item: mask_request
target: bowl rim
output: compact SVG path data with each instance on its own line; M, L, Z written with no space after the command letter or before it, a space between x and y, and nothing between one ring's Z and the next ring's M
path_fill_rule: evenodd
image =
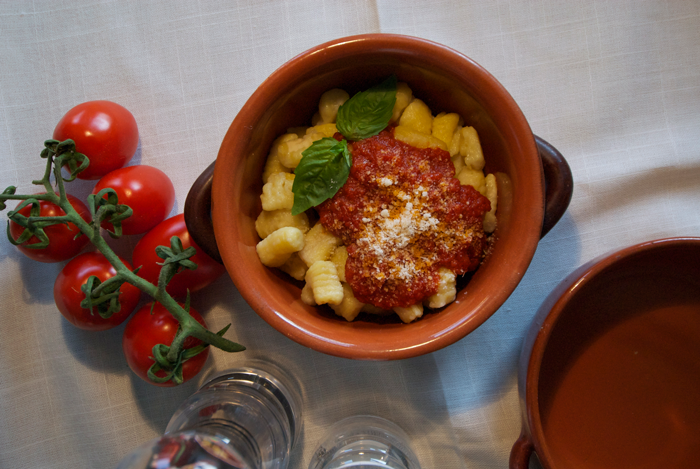
M539 380L542 362L550 339L560 316L573 298L595 278L617 264L635 256L643 255L650 251L678 246L693 246L700 250L700 237L684 236L662 238L643 242L602 254L576 269L558 284L543 302L536 314L535 318L526 335L520 359L518 384L521 396L521 410L523 417L523 433L531 438L536 452L544 468L553 467L551 454L546 443L539 400Z
M534 137L525 117L513 98L496 78L474 61L457 51L441 44L421 38L391 34L367 34L340 38L321 44L296 56L273 72L248 99L230 126L218 155L212 186L212 217L216 236L224 263L234 283L245 300L266 322L296 342L321 352L347 358L380 360L409 358L438 350L461 339L474 330L499 309L520 282L534 255L539 239L544 211L544 179ZM315 326L313 318L293 319L267 304L267 299L248 282L248 273L235 254L239 248L225 228L224 218L228 210L227 191L230 187L227 178L232 155L223 149L226 142L236 138L235 148L245 148L252 129L245 121L258 120L274 100L276 90L290 86L288 78L298 70L318 66L326 61L365 52L369 44L379 51L417 51L424 57L449 56L451 60L445 67L474 75L480 91L499 103L497 114L508 116L509 131L519 136L516 140L520 151L532 166L536 189L533 198L538 197L542 202L527 217L533 231L533 236L525 236L520 248L521 256L509 264L509 273L497 290L483 298L475 314L465 315L443 327L435 327L418 340L403 340L388 346L375 338L359 344L323 336ZM354 323L343 323L344 328ZM411 323L401 327L413 327Z

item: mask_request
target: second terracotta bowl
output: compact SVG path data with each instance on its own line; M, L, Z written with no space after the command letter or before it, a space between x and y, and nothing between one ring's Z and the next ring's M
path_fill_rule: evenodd
M236 116L223 141L213 171L211 210L214 236L200 235L209 218L206 192L197 194L185 205L188 225L199 245L210 246L208 253L220 256L241 295L262 318L282 333L299 343L328 354L357 359L393 359L410 357L433 351L457 341L480 325L500 307L520 281L532 258L541 235L554 225L565 210L571 197L572 181L568 167L560 154L544 141L535 138L517 104L499 82L483 68L454 50L426 40L397 35L366 35L340 39L314 48L289 61L263 82ZM265 267L259 261L255 248L259 241L254 224L261 209L262 169L273 140L291 127L307 125L315 111L321 94L332 88L343 88L352 95L381 81L391 74L408 83L415 96L425 101L433 111L457 112L478 131L487 161L486 172L502 173L509 182L499 187L498 224L492 249L476 273L463 283L455 302L408 325L398 322L383 323L364 318L350 323L334 315L330 308L306 306L300 299L301 285L282 273Z
M536 452L544 469L605 469L638 468L691 469L700 467L700 258L700 238L670 238L639 244L605 256L579 268L560 284L542 304L526 338L521 357L518 384L522 408L523 430L511 453L510 469L528 469L531 454Z

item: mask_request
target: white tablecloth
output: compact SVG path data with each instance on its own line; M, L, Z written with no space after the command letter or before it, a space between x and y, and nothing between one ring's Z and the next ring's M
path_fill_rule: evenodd
M213 161L230 122L253 91L275 69L295 55L322 42L348 35L380 32L413 35L443 43L474 59L498 77L520 105L535 132L559 149L571 165L576 187L569 211L541 242L531 265L516 291L496 314L465 339L433 354L396 362L361 362L330 357L298 345L271 328L248 307L226 276L191 298L214 330L233 322L229 337L249 346L242 355L214 351L206 369L224 369L260 357L279 362L299 376L304 386L304 430L290 467L306 468L316 444L330 424L351 414L373 413L395 421L409 433L423 468L504 468L520 427L516 379L518 357L524 335L541 301L562 278L584 262L606 252L655 238L700 234L700 3L695 0L548 0L536 2L484 1L222 1L158 0L150 2L94 0L16 2L0 1L0 186L16 185L25 192L34 190L29 181L41 177L44 162L37 156L61 116L74 105L87 100L106 99L121 103L135 115L140 131L140 146L132 163L154 165L167 173L176 186L176 213L182 212L186 195L195 178ZM72 328L56 310L51 290L62 264L39 264L27 259L5 240L0 243L0 468L110 468L135 446L161 433L175 407L196 388L203 376L176 389L161 389L142 382L129 371L121 351L122 327L94 334ZM78 181L70 191L84 197L93 183ZM116 248L128 258L135 240L123 240Z

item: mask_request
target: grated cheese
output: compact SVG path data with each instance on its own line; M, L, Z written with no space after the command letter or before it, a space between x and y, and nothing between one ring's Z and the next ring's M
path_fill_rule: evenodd
M441 235L441 230L447 233L451 230L443 224L434 216L421 200L429 194L420 186L414 192L414 198L402 188L396 186L391 192L391 205L381 210L377 217L377 207L372 204L366 205L362 220L365 225L356 241L357 246L379 259L380 265L375 265L371 275L379 280L385 277L383 270L387 270L391 276L408 281L435 261L435 253L420 247L427 243L421 243L421 239L434 238ZM402 252L412 246L418 255L407 256ZM385 178L378 178L378 185L383 188L390 187L384 183Z

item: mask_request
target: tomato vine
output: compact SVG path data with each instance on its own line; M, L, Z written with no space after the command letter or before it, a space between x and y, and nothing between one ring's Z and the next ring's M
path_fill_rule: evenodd
M110 223L113 229L107 232L116 239L122 235L122 222L132 215L132 208L119 203L117 194L113 189L107 188L88 196L87 203L91 220L86 222L71 204L65 191L65 183L72 181L89 166L89 158L77 151L73 139L61 141L55 140L46 140L40 157L47 159L44 177L31 183L43 186L45 192L40 194L17 194L14 186L7 187L0 196L0 210L5 210L7 200L20 200L20 204L13 210L8 212L8 219L24 228L24 233L16 239L11 234L8 221L8 237L11 243L18 245L33 237L40 241L33 244L24 244L24 248L39 249L47 247L50 240L43 229L53 225L71 223L98 249L116 270L116 275L103 282L94 277L82 287L86 297L81 306L92 311L95 305L108 303L110 308L96 308L100 316L107 318L120 308L118 301L114 301L115 293L121 284L128 283L137 287L163 306L179 323L178 331L170 344L158 344L153 347L154 362L149 377L154 381L156 370L168 370L168 379L179 385L182 381L182 363L209 344L227 352L244 351L245 347L223 337L230 324L217 333L211 332L189 314L189 299L181 306L166 290L167 283L182 269L194 269L198 266L189 259L197 252L193 246L184 249L179 237L171 237L170 246L159 246L155 251L163 261L159 277L155 285L137 275L138 268L131 271L114 252L103 237L100 228L103 222ZM38 209L41 201L50 202L60 207L66 214L61 216L40 216ZM182 347L189 336L200 340L205 344L189 350ZM28 206L33 207L28 217L19 211ZM69 174L64 178L63 170ZM54 184L50 181L53 174Z

